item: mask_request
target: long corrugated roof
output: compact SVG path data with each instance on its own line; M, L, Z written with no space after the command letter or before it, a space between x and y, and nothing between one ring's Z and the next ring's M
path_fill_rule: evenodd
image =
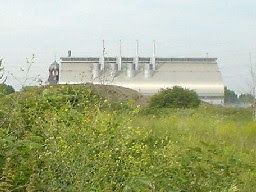
M88 82L99 83L112 84L134 89L144 94L151 95L157 92L162 88L170 88L176 85L195 90L200 96L207 96L224 97L224 86L220 71L219 71L216 58L156 58L156 70L150 78L146 78L144 75L144 63L150 63L151 58L139 58L139 69L134 77L128 77L126 73L126 63L132 63L135 58L127 57L122 58L123 63L122 67L122 71L118 71L115 76L111 76L111 71L107 71L104 78L92 80L92 63L96 63L100 62L100 58L81 58L67 57L62 59L62 65L63 65L60 78L60 83L83 83ZM105 58L105 64L107 67L110 63L114 63L118 60L113 57Z

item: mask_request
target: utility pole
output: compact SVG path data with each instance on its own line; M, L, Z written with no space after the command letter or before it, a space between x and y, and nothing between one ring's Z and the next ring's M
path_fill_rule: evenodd
M140 41L136 40L136 51L135 64L135 70L137 71L139 67L138 64L139 66L139 42Z
M118 64L118 71L121 71L122 69L122 41L120 40L119 54L119 58L117 59L119 59Z
M153 70L156 70L156 63L155 59L156 55L155 40L153 42L153 55L152 60Z
M101 70L104 70L105 66L105 43L103 39L102 44L102 55L101 66Z

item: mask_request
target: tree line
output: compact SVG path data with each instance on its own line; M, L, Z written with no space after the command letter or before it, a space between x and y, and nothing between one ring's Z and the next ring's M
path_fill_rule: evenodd
M224 93L224 100L225 104L253 104L254 100L255 99L253 95L248 93L246 94L242 94L238 96L235 92L236 91L231 90L226 87L225 86Z

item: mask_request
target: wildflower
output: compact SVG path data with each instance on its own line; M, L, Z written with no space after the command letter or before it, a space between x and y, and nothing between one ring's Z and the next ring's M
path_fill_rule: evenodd
M91 120L89 117L85 117L84 122L89 123Z

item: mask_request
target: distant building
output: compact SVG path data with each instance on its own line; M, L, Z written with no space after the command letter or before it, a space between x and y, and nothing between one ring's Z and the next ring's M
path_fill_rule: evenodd
M49 69L49 73L48 82L50 84L57 84L59 81L59 64L55 61L50 65Z
M98 84L107 84L121 86L136 90L144 95L153 95L163 88L170 88L176 85L196 91L201 100L213 104L224 105L224 84L217 63L217 58L162 58L154 57L150 58L146 57L114 57L104 57L100 58L96 57L72 57L70 50L68 56L61 58L60 73L59 84L82 84L88 82ZM48 79L55 79L50 82L56 82L58 79L55 72L53 73L49 71L50 75ZM57 71L57 64L53 63L51 69L51 71Z

